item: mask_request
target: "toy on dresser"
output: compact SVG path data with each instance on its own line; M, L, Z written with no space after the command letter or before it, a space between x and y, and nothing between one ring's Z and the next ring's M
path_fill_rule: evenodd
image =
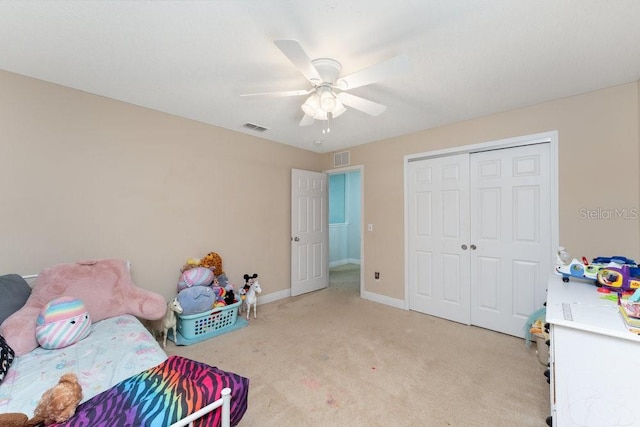
M585 280L590 282L599 286L606 284L606 275L599 273L606 267L612 267L615 269L624 266L636 266L635 261L623 256L601 257L596 257L590 263L585 256L580 260L571 257L564 247L560 247L557 253L557 263L555 269L556 274L561 275L563 282L569 282L570 278Z
M603 268L598 272L597 277L598 283L601 287L600 291L607 293L611 291L617 292L620 294L633 292L640 288L640 268L631 266L626 264L622 265L612 264Z
M556 273L562 276L562 280L565 282L569 282L570 278L572 278L590 281L595 284L597 279L597 273L603 265L598 263L589 263L585 257L580 260L571 257L564 247L560 247L557 253L557 263L555 269Z

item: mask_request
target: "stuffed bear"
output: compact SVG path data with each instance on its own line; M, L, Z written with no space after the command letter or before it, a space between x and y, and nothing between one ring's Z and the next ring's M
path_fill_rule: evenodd
M83 301L93 322L124 314L131 314L143 319L154 320L163 318L167 309L166 301L163 295L135 286L129 272L129 266L127 260L111 259L85 261L69 264L62 264L43 270L36 279L30 296L25 305L5 320L0 326L0 335L4 336L8 345L14 350L16 356L21 356L38 347L36 336L36 322L41 310L51 301L62 296L74 297Z
M215 267L215 274L219 275L224 273L222 266L222 259L220 255L214 252L211 252L206 255L200 260L200 266L207 268Z
M46 425L65 422L75 414L75 410L82 399L82 390L77 377L74 373L67 373L62 375L57 385L46 391L43 395L34 411L34 417L28 421L29 425L36 425L39 423Z
M4 413L0 415L0 427L24 427L29 425L27 423L28 419L28 415L21 413Z

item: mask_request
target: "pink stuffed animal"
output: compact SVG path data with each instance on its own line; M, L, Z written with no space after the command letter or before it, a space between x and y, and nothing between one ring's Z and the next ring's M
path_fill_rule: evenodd
M154 320L163 318L167 309L166 302L163 296L136 286L133 282L129 272L127 261L116 259L104 259L77 262L72 264L62 264L43 270L38 276L33 286L32 293L24 306L4 321L0 326L0 332L17 356L24 355L39 346L36 340L36 321L41 310L51 301L62 296L77 298L83 301L93 322L124 314L130 314L143 319Z

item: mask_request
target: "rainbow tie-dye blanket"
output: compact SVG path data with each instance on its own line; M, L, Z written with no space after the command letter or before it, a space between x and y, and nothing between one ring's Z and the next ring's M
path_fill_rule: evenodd
M200 362L178 356L171 356L161 364L131 377L79 405L74 416L66 422L54 426L83 427L129 427L166 427L220 398L222 389L229 386L232 395L230 417L231 425L237 425L246 411L249 385L249 379L233 373L227 372ZM215 410L202 418L194 422L194 426L219 426L221 422L220 410Z

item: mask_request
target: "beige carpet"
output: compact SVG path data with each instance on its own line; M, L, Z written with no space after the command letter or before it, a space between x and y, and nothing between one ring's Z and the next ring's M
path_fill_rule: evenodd
M352 264L347 264L330 268L329 277L329 286L335 287L339 287L357 292L359 292L360 286L360 265Z
M258 319L251 318L247 327L189 346L167 345L167 353L185 356L246 376L250 379L249 409L239 426L545 426L545 419L549 412L549 389L543 374L544 367L537 361L534 344L528 349L523 340L483 329L459 324L415 312L398 309L361 299L353 284L333 282L327 289L258 306ZM261 284L268 293L268 283Z

